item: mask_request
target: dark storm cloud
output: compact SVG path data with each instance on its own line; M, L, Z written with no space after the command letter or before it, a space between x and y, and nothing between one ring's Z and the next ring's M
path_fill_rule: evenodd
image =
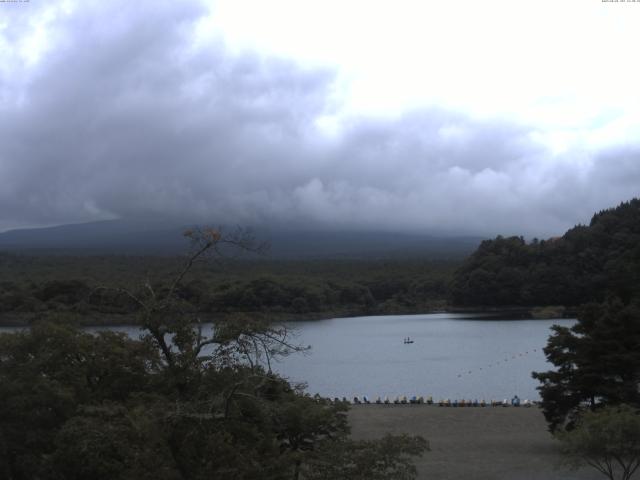
M587 221L591 212L637 194L640 178L637 149L631 147L599 153L587 152L553 156L536 140L534 129L502 122L475 121L461 114L435 109L414 112L395 119L350 118L331 136L317 129L315 119L332 113L330 95L334 77L329 70L304 70L290 62L247 54L231 55L221 42L203 45L193 39L194 26L206 12L197 2L153 2L154 9L144 2L108 2L80 4L72 13L59 15L50 27L52 46L33 67L11 62L12 78L0 78L0 227L84 221L109 217L161 216L204 221L267 222L313 226L497 233L554 234L579 221ZM23 9L3 35L6 41L15 43L29 17Z
M185 2L157 2L155 10L135 7L136 2L123 2L115 19L97 7L82 10L59 22L56 29L65 33L59 44L33 72L28 85L22 86L25 101L16 97L2 105L3 124L0 151L2 166L2 216L10 220L28 219L35 222L64 221L69 218L86 219L100 211L117 215L164 213L220 213L221 203L239 188L253 190L258 183L278 181L279 173L270 166L276 161L281 169L292 159L292 149L300 155L303 132L311 116L324 109L324 87L330 78L326 72L302 72L289 63L248 56L230 58L219 44L202 50L194 47L189 32L204 11L185 7Z

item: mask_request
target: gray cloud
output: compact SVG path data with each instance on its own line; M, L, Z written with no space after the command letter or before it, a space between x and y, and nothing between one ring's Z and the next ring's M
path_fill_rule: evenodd
M535 128L501 121L477 121L460 113L437 109L419 110L394 119L349 118L335 135L326 135L314 125L317 118L334 112L329 100L335 72L303 69L291 62L249 54L231 55L221 42L204 46L193 43L193 25L207 12L196 2L159 2L152 8L143 2L82 3L70 15L62 15L53 23L53 46L35 67L11 64L13 78L0 78L0 227L85 221L110 217L167 216L191 220L286 224L325 227L542 235L557 234L577 222L587 222L592 212L637 195L640 182L639 146L631 145L600 152L572 152L555 156L534 140ZM21 24L30 20L23 10L3 36L8 43L18 41Z

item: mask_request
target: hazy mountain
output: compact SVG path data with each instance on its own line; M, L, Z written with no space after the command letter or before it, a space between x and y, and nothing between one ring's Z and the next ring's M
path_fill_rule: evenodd
M153 254L170 255L184 252L188 245L182 234L186 226L164 222L112 220L106 221L41 228L12 230L0 234L0 250L52 254ZM317 231L283 230L272 231L258 228L254 232L258 239L268 241L270 245L269 256L280 258L307 258L311 257L334 258L338 257L357 258L406 256L457 257L467 255L475 249L483 238L477 237L435 236L401 233L354 231Z

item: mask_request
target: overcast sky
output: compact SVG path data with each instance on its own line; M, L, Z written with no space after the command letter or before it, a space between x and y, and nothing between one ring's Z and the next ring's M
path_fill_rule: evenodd
M0 229L121 218L162 217L220 223L292 225L310 228L371 229L498 235L553 236L580 222L588 222L593 212L640 195L640 65L636 58L640 41L640 2L615 3L592 0L375 1L229 0L210 2L175 0L0 2Z

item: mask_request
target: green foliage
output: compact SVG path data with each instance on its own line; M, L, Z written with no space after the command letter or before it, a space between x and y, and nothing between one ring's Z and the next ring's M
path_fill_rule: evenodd
M57 477L70 480L81 479L109 480L114 478L131 479L179 479L174 466L170 449L162 442L163 436L155 423L155 418L141 405L131 408L127 408L119 404L104 403L96 406L81 406L75 415L65 422L55 437L55 448L51 462Z
M239 337L219 339L214 353L197 362L185 362L192 352L184 348L174 350L174 367L146 340L132 340L114 333L88 334L69 325L36 324L31 330L0 336L0 461L5 471L4 477L16 480L37 478L60 479L182 479L215 478L268 479L295 478L309 462L322 461L336 471L350 471L353 461L375 478L412 478L409 457L422 452L408 440L357 443L347 439L346 406L308 397L293 388L285 381L263 369L254 356L253 367L232 359L243 350L239 340L249 333L246 325ZM375 462L369 469L364 463L368 451L379 453L389 467L389 476L381 477ZM347 448L337 457L338 447L329 448L333 441Z
M589 304L582 308L577 323L570 328L555 326L544 351L548 359L557 369L545 372L534 372L532 376L542 383L539 389L545 416L552 430L572 427L584 409L596 409L599 405L623 403L640 406L640 393L638 389L640 378L640 307L637 302L625 305L618 299L611 299L602 304Z
M615 480L617 474L621 480L629 480L640 465L640 416L637 410L627 405L621 405L614 407L606 407L597 411L584 413L573 430L559 433L555 436L562 442L564 452L570 465L576 468L586 463L605 475L611 480Z
M197 313L201 316L226 315L249 313L286 319L295 319L382 313L416 313L443 307L452 273L458 263L445 261L395 259L359 261L347 260L300 261L240 260L223 262L219 270L198 263L191 268L196 278L182 282L174 291L181 312ZM33 257L18 255L0 254L0 323L27 323L35 318L63 313L74 314L86 324L132 323L141 306L122 291L123 287L136 296L148 294L147 284L158 293L167 293L173 279L183 266L179 257L59 256L55 257Z
M309 397L270 371L270 359L304 349L289 343L286 329L242 317L216 323L213 333L205 334L191 311L183 310L185 299L180 296L182 281L198 259L225 242L249 249L243 238L227 237L212 229L189 234L194 240L194 249L173 281L164 286L145 285L135 290L117 289L118 293L135 303L144 334L138 341L113 332L87 333L64 321L35 323L30 329L0 336L0 476L12 480L46 479L50 480L113 479L194 480L216 478L231 478L241 480L269 480L315 478L312 464L321 463L342 478L349 478L355 464L363 478L385 479L416 478L409 457L423 453L424 441L418 438L391 438L361 443L349 440L345 405ZM370 461L379 456L384 463Z
M383 480L387 479L402 480L409 480L414 479L417 473L411 457L420 455L429 449L428 443L422 437L397 436L387 435L380 440L356 442L346 439L336 442L326 442L320 447L319 452L315 459L306 466L303 477L310 480Z
M456 272L451 285L451 297L454 304L463 305L505 306L560 305L576 306L590 301L603 301L607 295L615 295L626 301L640 294L640 199L634 199L613 209L602 211L594 216L589 226L577 226L568 231L561 237L541 241L535 240L527 244L522 237L498 237L494 240L484 241Z
M6 448L0 455L1 463L5 463L15 470L13 478L39 478L52 468L48 457L54 452L56 432L75 415L78 406L109 401L124 401L135 391L144 392L151 388L152 373L159 360L156 352L143 343L130 340L124 335L108 332L92 335L78 331L73 326L47 323L34 325L29 331L0 335L0 399L0 435Z
M56 300L62 303L73 305L85 299L89 294L89 288L84 282L77 280L52 280L45 283L35 294L36 298L44 302L49 302L53 300Z

